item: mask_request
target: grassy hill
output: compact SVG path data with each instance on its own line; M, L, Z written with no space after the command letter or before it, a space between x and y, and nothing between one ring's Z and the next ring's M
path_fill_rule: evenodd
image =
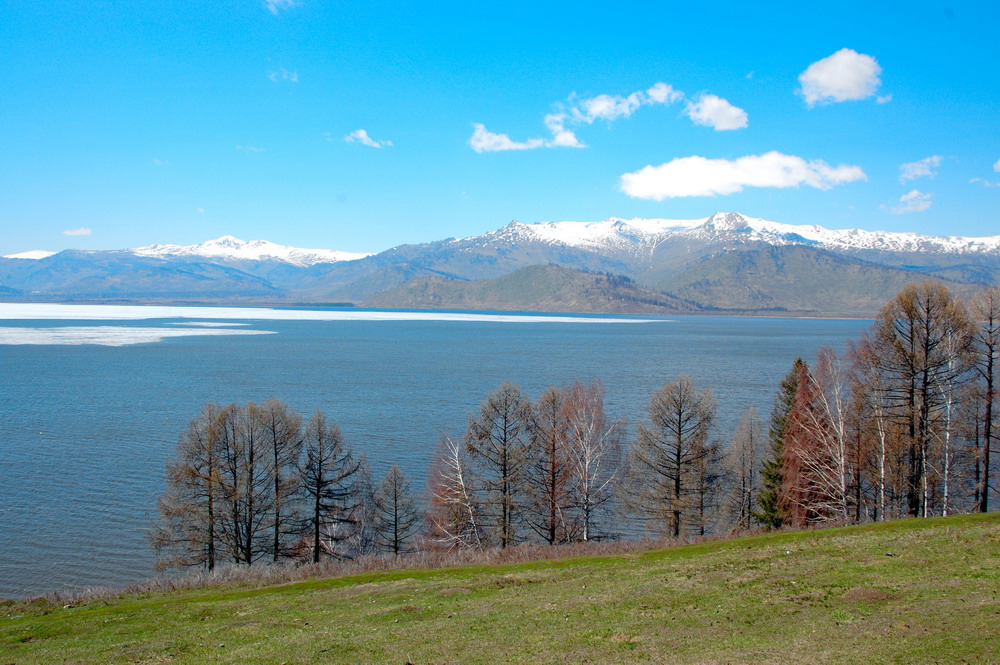
M629 554L554 560L499 566L472 566L433 570L400 570L258 588L221 588L145 595L63 609L12 602L0 612L0 663L365 663L784 663L997 663L1000 657L1000 513L903 521L818 531L778 533Z
M778 246L752 250L726 252L708 257L656 284L656 288L714 307L749 311L778 308L789 311L839 315L871 315L910 282L928 279L928 274L886 266L803 246ZM949 288L966 286L949 283Z
M641 286L624 277L583 272L553 265L528 266L496 279L469 281L433 277L416 279L372 297L365 306L396 308L474 309L567 312L665 314L696 311L695 307L686 302Z

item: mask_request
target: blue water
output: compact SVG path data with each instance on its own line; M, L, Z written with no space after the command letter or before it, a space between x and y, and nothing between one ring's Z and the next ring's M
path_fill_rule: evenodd
M866 321L762 319L700 316L638 324L534 323L429 321L249 321L248 328L275 331L273 335L168 338L161 342L128 346L0 346L0 597L101 585L119 585L152 576L153 554L145 541L164 482L164 464L172 456L179 433L207 400L226 403L279 397L307 415L319 408L340 424L350 446L367 455L378 475L394 461L420 486L441 431L462 436L467 418L487 393L504 380L516 381L533 399L547 386L598 378L605 383L608 414L628 418L630 434L654 391L680 374L689 374L698 386L711 388L720 407L716 436L726 442L742 412L751 404L766 416L778 383L798 355L811 359L821 345L840 349L869 325ZM167 321L0 321L0 326L159 326Z

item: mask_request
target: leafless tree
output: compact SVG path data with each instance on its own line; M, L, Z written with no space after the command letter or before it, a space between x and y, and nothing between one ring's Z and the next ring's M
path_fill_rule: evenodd
M935 434L934 430L935 420L940 417L945 400L939 387L955 381L967 369L954 363L954 350L970 343L971 331L969 319L964 308L942 284L928 281L907 286L880 311L871 333L872 358L884 378L883 386L895 417L903 424L907 443L907 509L910 516L929 515L929 457Z
M697 390L689 377L680 377L653 395L648 406L650 424L639 423L637 441L633 447L629 467L629 478L625 486L625 499L628 506L641 518L656 524L661 533L676 537L693 522L693 515L699 482L699 464L710 451L708 437L715 415L716 406L710 392Z
M483 538L479 515L479 508L474 497L475 492L464 447L446 435L442 435L430 471L428 483L430 495L428 521L431 542L449 549L483 548Z
M221 409L216 420L220 444L220 485L224 508L221 521L221 539L235 562L250 565L267 553L269 544L265 536L268 530L268 520L272 504L271 489L272 471L262 422L257 405L249 402L244 408L231 404Z
M608 421L605 415L603 385L598 381L588 384L576 383L563 390L564 400L563 406L567 428L567 436L570 478L568 497L577 515L574 521L578 527L572 530L580 540L589 541L595 537L601 511L614 498L621 462L621 440L625 425L620 421Z
M160 519L155 526L151 539L158 555L157 568L193 566L202 566L209 570L214 569L217 564L219 532L219 512L221 505L219 433L216 425L220 409L217 404L207 403L179 437L176 459L167 464L167 489L158 501Z
M477 472L481 521L480 525L491 542L504 549L518 541L518 527L523 518L524 505L527 499L526 486L526 473L532 462L530 436L534 425L531 404L514 384L507 381L491 393L482 404L478 416L470 415L465 440L468 452Z
M411 492L411 483L404 475L397 464L392 464L375 494L375 514L374 527L376 547L381 551L397 555L412 551L412 541L421 528L421 519Z
M571 501L572 464L570 458L568 435L569 426L562 390L552 387L543 392L535 406L531 444L534 449L533 461L525 473L530 500L525 519L530 527L550 545L567 541L574 538Z
M340 428L336 423L328 422L323 412L317 411L310 419L306 427L305 448L305 459L300 468L302 486L308 501L307 527L306 531L312 562L318 562L323 555L336 556L340 554L337 549L337 543L348 538L349 515L353 504L353 480L359 466L344 442Z
M302 416L277 399L268 399L255 410L260 422L269 456L269 465L271 472L272 512L270 518L272 525L272 560L276 561L287 553L289 544L288 540L294 529L296 517L292 501L299 489L299 477L296 472L303 445L302 428Z
M724 467L725 481L728 486L723 506L724 520L727 524L749 530L754 522L753 511L760 486L765 443L761 423L755 408L751 406L743 415L735 431L729 447L724 456Z
M981 512L987 512L989 507L991 464L991 456L1000 451L993 446L993 442L997 437L995 419L997 415L994 403L998 392L997 381L997 365L1000 360L1000 289L994 287L978 294L973 299L971 305L971 316L975 324L973 336L973 351L975 359L975 368L981 380L983 408L981 423L981 455L976 459L978 504L977 509Z

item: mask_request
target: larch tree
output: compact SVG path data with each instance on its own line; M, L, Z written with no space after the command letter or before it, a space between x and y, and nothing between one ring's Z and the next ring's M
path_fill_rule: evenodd
M302 428L302 416L277 399L268 399L255 410L260 421L269 457L269 466L271 473L271 505L272 541L271 546L272 560L276 562L288 553L289 538L293 533L296 520L293 500L298 494L299 477L297 473L297 465L300 458L303 443Z
M723 507L723 521L730 526L749 530L754 522L753 513L761 481L761 467L763 463L765 441L760 420L755 408L751 406L746 411L739 422L723 461L724 476L727 487Z
M907 511L912 517L929 515L931 492L931 448L935 441L937 419L941 417L947 399L941 387L955 383L968 368L956 361L956 355L964 352L971 340L972 328L965 309L941 283L927 282L909 285L882 308L873 325L871 336L873 351L871 359L881 371L888 400L892 404L894 416L903 424L907 450L906 469L906 493Z
M378 508L376 504L377 489L366 454L358 457L357 463L358 467L353 476L351 487L352 491L352 499L346 523L349 528L349 535L343 541L347 552L360 556L378 553L376 528Z
M481 406L478 416L470 415L465 440L470 459L476 469L478 480L481 525L491 542L504 549L518 542L518 528L523 519L526 500L526 474L532 462L531 433L534 427L534 416L531 404L514 384L506 382L489 394Z
M698 493L703 471L700 464L710 452L708 436L715 417L716 405L709 390L697 390L689 377L680 377L652 395L648 406L649 424L639 423L637 441L632 448L629 464L629 477L624 489L626 503L639 517L656 525L659 532L665 535L676 537L693 524L697 525Z
M151 539L158 555L157 570L169 567L201 566L210 571L216 567L218 553L221 501L219 433L217 420L221 409L215 403L207 403L179 437L176 459L167 464L167 488L158 501L160 518L154 528Z
M995 402L998 391L997 380L997 365L1000 360L1000 289L994 287L978 294L972 300L970 309L975 328L973 335L973 353L975 361L975 368L981 380L983 410L981 420L981 452L975 462L978 473L976 492L978 500L977 511L987 513L989 506L991 463L991 456L999 452L992 444L997 436L994 420L998 416Z
M353 480L359 466L345 443L339 425L329 422L322 412L316 411L306 426L305 447L305 458L300 468L301 484L307 500L306 532L312 561L317 563L323 555L338 556L337 543L347 538L354 493Z
M378 550L396 555L412 551L411 543L422 527L422 520L411 491L411 484L397 464L393 464L387 472L374 497L374 529L375 543Z
M571 486L572 474L568 436L569 425L562 391L555 387L551 387L542 393L534 407L533 429L531 435L531 444L534 450L532 462L525 473L530 500L525 520L535 532L550 545L567 541L575 537L571 512L572 490Z
M258 408L253 402L243 407L231 404L221 410L217 419L220 442L220 484L224 506L221 528L222 540L235 562L250 565L267 553L270 543L266 535L271 507L272 473L264 431Z

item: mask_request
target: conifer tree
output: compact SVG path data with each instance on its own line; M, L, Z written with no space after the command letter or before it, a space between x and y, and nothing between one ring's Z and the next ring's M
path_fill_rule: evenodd
M398 555L412 550L410 542L420 529L422 521L411 492L411 484L397 464L393 464L385 476L374 497L374 533L376 547L381 551Z
M758 495L759 510L753 512L753 516L761 525L770 530L781 528L785 518L781 506L781 492L783 483L782 462L784 450L784 441L790 415L798 388L798 383L807 364L800 358L796 358L790 371L781 382L772 411L768 432L770 444L770 456L763 464L761 471L762 487Z

